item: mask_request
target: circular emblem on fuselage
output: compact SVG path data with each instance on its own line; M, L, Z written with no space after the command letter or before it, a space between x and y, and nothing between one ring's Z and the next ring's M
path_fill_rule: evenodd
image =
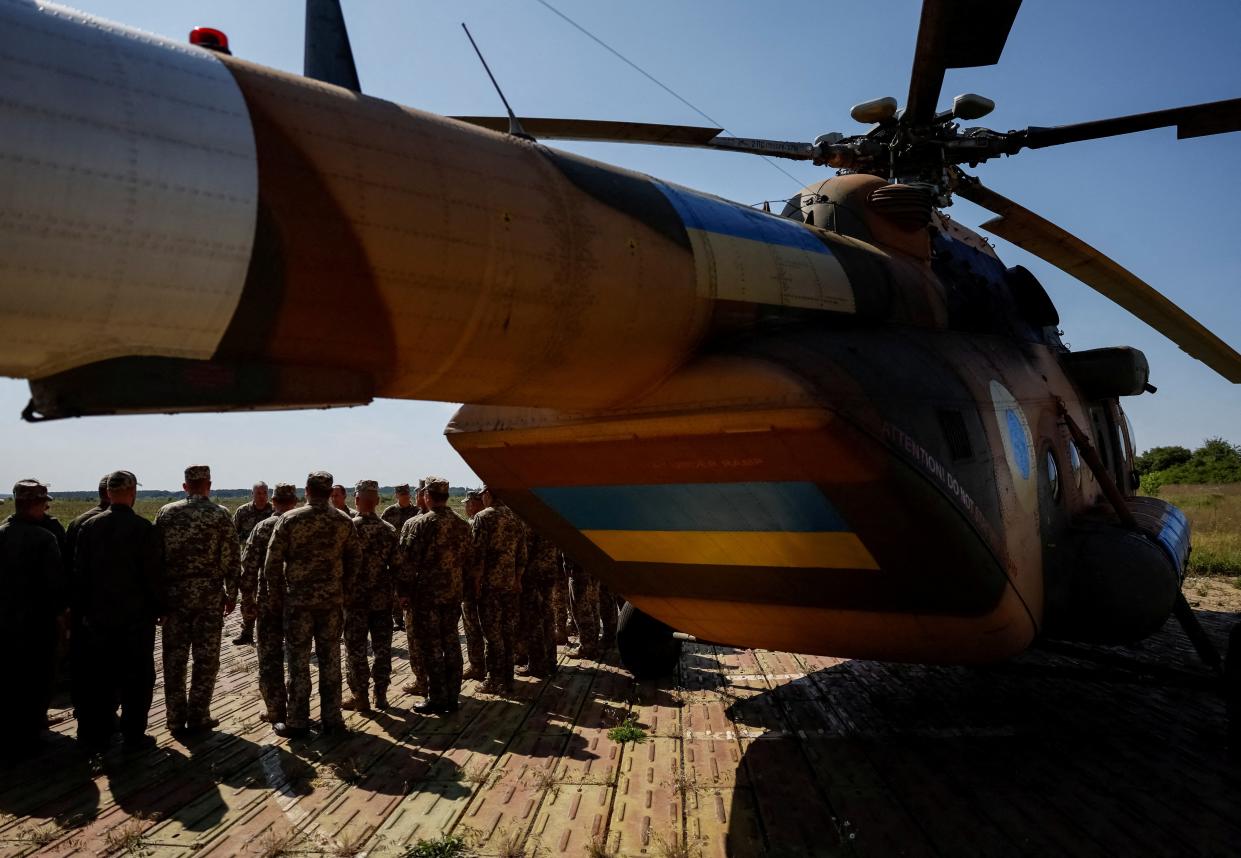
M1003 444L1005 457L1017 497L1024 506L1031 508L1035 502L1036 481L1032 479L1034 468L1034 452L1032 435L1025 413L1015 398L1003 384L993 380L989 385L1000 437Z

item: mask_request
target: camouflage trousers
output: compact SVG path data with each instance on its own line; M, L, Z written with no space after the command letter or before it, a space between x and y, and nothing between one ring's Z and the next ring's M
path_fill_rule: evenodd
M420 636L417 632L412 608L403 610L404 623L406 634L408 658L410 665L411 671L415 678L417 683L424 683L426 675L425 670L425 661L423 655Z
M514 646L519 618L519 593L515 591L484 591L479 601L479 610L485 641L485 659L488 681L502 687L512 686L514 659Z
M288 656L289 677L288 690L288 726L294 728L309 727L309 717L311 684L309 667L311 647L313 642L319 673L319 691L322 725L326 727L343 725L340 650L342 611L337 607L327 608L286 608L284 619Z
M550 611L553 623L553 633L555 643L567 643L568 629L567 617L568 613L567 596L567 579L563 572L558 570L555 579L554 585L549 595L550 605Z
M605 651L615 648L618 623L619 610L615 596L605 584L599 582L599 613L602 630L600 646Z
M461 690L463 665L458 629L462 610L457 602L443 604L415 604L412 609L412 627L418 639L427 689L426 700L433 705L456 705Z
M219 669L223 614L219 608L193 610L175 609L168 612L164 618L162 629L162 655L167 725L172 729L203 723L210 718L210 704ZM192 654L193 664L188 696L186 690L187 670Z
M284 627L282 613L267 611L257 617L255 634L258 665L258 681L260 694L269 714L276 722L285 720L287 713L285 670Z
M466 649L470 670L480 673L485 673L485 642L477 600L471 598L463 600L461 605L464 631L466 640Z
M520 597L520 617L516 651L518 655L526 658L530 674L536 676L549 676L554 669L556 656L553 622L548 595L542 588L532 586L522 590Z
M600 626L599 607L599 582L591 576L571 581L571 596L574 622L578 630L579 646L579 656L593 658L598 655Z
M391 677L391 647L393 634L391 609L375 611L346 609L344 623L344 638L346 651L347 681L350 692L356 700L367 700L369 680L373 679L375 692L379 694L386 693ZM368 637L373 654L373 665L367 663Z

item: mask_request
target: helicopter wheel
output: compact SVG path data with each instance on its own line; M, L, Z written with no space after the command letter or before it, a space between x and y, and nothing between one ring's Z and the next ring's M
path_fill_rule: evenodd
M1233 627L1230 633L1224 668L1223 690L1225 698L1228 723L1227 734L1230 759L1235 763L1241 763L1241 622L1237 622Z
M637 680L652 679L672 675L680 658L682 641L674 637L674 629L626 602L620 611L618 623L617 644L622 664Z

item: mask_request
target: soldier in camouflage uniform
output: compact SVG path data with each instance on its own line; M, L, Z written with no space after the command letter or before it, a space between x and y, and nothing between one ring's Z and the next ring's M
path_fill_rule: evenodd
M448 508L449 486L446 480L428 476L423 484L429 511L413 519L403 528L400 541L401 585L411 607L411 629L419 636L427 687L426 701L412 708L419 713L452 712L457 710L462 680L462 661L458 632L465 570L472 564L472 541L471 526Z
M47 723L46 716L56 638L56 619L65 605L65 591L59 546L55 537L39 524L49 501L46 485L36 480L21 480L13 488L15 512L0 523L0 578L5 593L0 601L0 664L9 694L0 710L0 752L5 758L37 751L39 738Z
M272 535L263 569L270 589L280 596L283 606L289 667L288 720L277 724L274 731L281 736L305 736L309 731L310 687L309 661L312 641L318 663L321 718L325 734L345 731L341 707L341 664L340 643L344 592L352 590L359 562L357 537L351 518L330 506L329 500L333 479L331 474L319 470L308 475L306 489L307 504L280 515Z
M462 602L463 625L466 639L466 650L468 661L468 667L464 674L464 679L482 680L486 679L485 652L485 643L476 596L480 583L477 579L478 565L473 563L467 567ZM469 522L485 507L480 490L470 490L466 495L464 508Z
M375 706L380 709L388 708L387 693L391 674L392 612L394 596L398 536L394 527L380 519L376 512L379 499L378 481L363 480L356 483L355 494L356 515L353 519L360 556L360 564L354 585L345 594L344 638L346 646L347 681L352 697L341 705L346 710L370 711L368 684L373 677ZM373 665L368 665L367 655L368 637L373 654Z
M480 586L478 600L486 647L485 659L488 677L483 690L490 693L503 694L512 690L514 659L513 651L519 616L520 576L526 565L526 546L525 525L485 486L482 498L487 505L471 522L475 561L479 568L477 573Z
M579 638L577 656L581 658L592 659L599 657L600 640L599 594L600 582L566 555L562 555L565 571L570 580L570 596L572 604L574 622L577 628Z
M394 489L396 502L386 507L379 517L394 527L399 538L404 523L423 511L412 501L409 484L397 484ZM398 603L394 604L393 617L394 630L405 630L409 638L406 614ZM413 640L408 642L411 665L415 666L415 673L422 675L416 668L416 655Z
M553 620L549 600L560 565L558 549L546 538L527 528L527 563L522 578L519 640L527 661L528 675L544 678L548 677L555 671L556 649Z
M265 482L259 481L252 486L252 500L238 507L233 514L233 521L237 530L240 544L244 546L258 523L274 515L273 505L269 503L269 488ZM254 644L253 635L256 620L243 614L243 627L239 636L231 641L235 645Z
M226 508L210 502L211 479L209 466L195 464L185 470L186 499L163 506L157 514L155 524L163 543L166 566L162 647L167 724L174 734L191 733L209 729L219 723L210 716L210 705L219 666L223 617L232 611L236 602L240 562L240 547L233 522ZM186 672L192 653L193 669L188 698L186 692Z
M351 518L357 515L356 511L348 506L347 501L347 490L343 484L333 484L330 499L330 504L336 509L350 516Z
M250 534L242 554L241 599L243 615L252 622L257 622L257 653L260 694L267 709L261 719L274 724L284 722L287 717L287 703L285 677L283 605L279 595L271 588L263 571L272 534L280 516L298 505L296 487L289 483L277 483L272 500L275 514L261 521Z
M555 644L564 645L568 643L568 621L569 617L568 602L568 585L563 566L558 560L553 586L549 594L550 608L553 621L553 637Z

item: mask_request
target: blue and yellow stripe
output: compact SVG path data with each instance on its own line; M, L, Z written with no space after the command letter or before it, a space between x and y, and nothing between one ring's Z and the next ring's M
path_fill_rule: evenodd
M768 567L878 570L878 563L815 484L804 482L752 482L535 488L532 492L616 562Z
M828 246L812 230L797 222L685 188L657 181L655 185L666 196L682 220L693 248L700 294L713 298L848 313L856 312L854 294L843 268Z

